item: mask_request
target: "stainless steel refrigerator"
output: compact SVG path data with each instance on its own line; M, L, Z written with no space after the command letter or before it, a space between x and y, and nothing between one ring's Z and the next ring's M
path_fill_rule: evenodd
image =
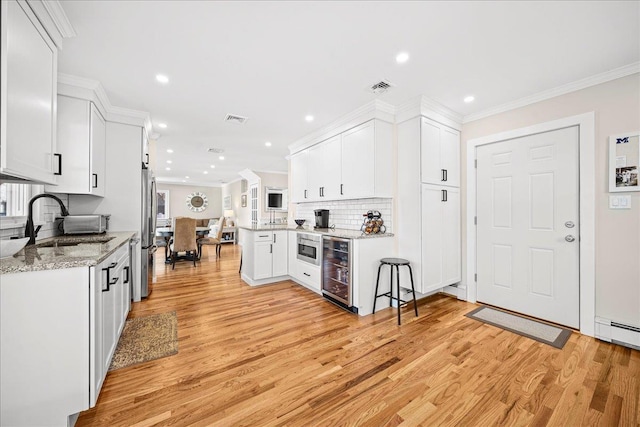
M141 297L144 298L148 297L152 290L152 286L155 281L155 277L154 258L157 247L155 238L156 230L157 204L157 195L155 178L151 169L147 168L143 165L142 176L142 202L141 247L142 251L141 258Z

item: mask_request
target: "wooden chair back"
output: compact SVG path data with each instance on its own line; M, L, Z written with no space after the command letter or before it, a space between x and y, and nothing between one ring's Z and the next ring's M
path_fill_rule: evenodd
M173 252L197 251L196 234L196 220L193 218L183 217L175 218L175 222L173 236Z
M226 221L225 217L221 217L218 224L219 226L217 234L217 239L219 242L222 241L222 236L223 230L225 226Z

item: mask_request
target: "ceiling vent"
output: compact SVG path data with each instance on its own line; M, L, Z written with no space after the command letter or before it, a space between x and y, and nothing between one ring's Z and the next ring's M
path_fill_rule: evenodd
M226 122L230 122L238 124L244 124L248 119L247 117L231 114L227 114L224 119Z
M394 86L393 84L386 80L382 80L372 85L368 88L369 91L377 95L380 94L387 92L390 88Z
M213 153L218 154L224 153L224 149L220 148L217 148L213 147L215 148L210 148L207 150L209 153Z

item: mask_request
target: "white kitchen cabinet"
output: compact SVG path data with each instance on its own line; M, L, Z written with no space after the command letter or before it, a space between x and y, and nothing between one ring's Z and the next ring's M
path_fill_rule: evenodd
M347 131L343 135L342 154L344 165L342 177L343 191L345 198L353 198L362 195L367 196L373 196L375 193L375 133L373 121Z
M59 95L58 100L57 147L61 160L61 167L56 178L56 186L47 186L46 191L75 194L89 194L102 197L105 195L106 169L106 122L96 107L92 102L82 99Z
M341 194L342 160L342 140L341 135L338 135L313 147L308 150L308 199L315 200L334 200L340 198Z
M54 174L57 172L60 158L56 154L56 103L57 81L57 48L27 3L28 2L1 1L1 18L0 75L0 174L7 175L35 182L54 183Z
M422 117L421 122L421 182L425 183L455 187L460 187L460 133L456 130L450 128L427 118Z
M299 202L308 201L309 192L308 187L308 149L291 156L290 164L291 172L292 192L291 190L292 202Z
M434 152L427 142L437 141L436 152L441 153L441 134L452 135L458 138L457 131L420 116L398 124L397 128L398 148L398 200L397 213L394 219L394 233L398 238L398 256L409 260L413 269L416 291L422 295L461 281L461 268L460 199L459 188L450 185L459 181L456 167L449 167L447 181L440 181L443 177L440 157L429 166ZM429 167L437 172L433 175L438 185L422 183L425 171ZM401 287L410 288L409 277L404 274L401 278Z
M252 231L244 230L242 234L243 236L243 269L242 273L243 279L251 284L257 284L256 281L282 276L288 275L288 234L287 230L272 230Z
M461 257L460 236L460 193L458 188L431 185L423 183L421 196L422 210L422 279L417 291L421 293L426 293L459 282L461 278L461 268L460 261Z

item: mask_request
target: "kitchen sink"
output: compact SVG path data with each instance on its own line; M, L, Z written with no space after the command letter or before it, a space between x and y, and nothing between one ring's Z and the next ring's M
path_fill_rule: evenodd
M93 236L89 237L64 237L53 239L53 240L36 244L36 247L44 248L55 247L61 247L76 246L82 244L106 243L113 239L113 236L109 237L98 237Z
M52 241L48 242L40 243L36 244L36 247L42 248L55 247L76 246L83 242L65 242Z

